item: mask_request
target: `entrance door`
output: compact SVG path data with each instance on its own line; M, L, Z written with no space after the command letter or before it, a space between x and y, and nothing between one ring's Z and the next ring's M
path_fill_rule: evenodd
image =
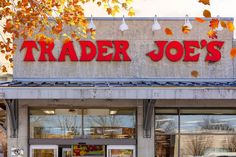
M58 157L58 146L56 145L31 145L30 148L30 157Z
M70 148L62 148L62 157L72 157L72 149Z
M107 148L107 157L135 157L135 145L108 145Z

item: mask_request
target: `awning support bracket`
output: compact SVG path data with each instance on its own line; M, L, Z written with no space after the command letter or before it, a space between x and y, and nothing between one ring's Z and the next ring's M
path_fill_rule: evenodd
M9 100L5 100L5 102L8 112L10 120L10 124L12 129L11 130L11 137L13 138L17 138L18 136L18 129L19 117L18 113L19 115L18 108L18 100L16 99L7 99Z
M156 100L152 99L145 99L147 100L143 100L143 130L144 130L143 134L144 138L151 138L152 119L154 110L154 105L155 107Z

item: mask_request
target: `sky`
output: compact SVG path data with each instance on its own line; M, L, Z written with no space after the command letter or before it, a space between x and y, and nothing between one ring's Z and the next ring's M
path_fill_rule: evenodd
M133 0L133 4L132 5L136 13L135 17L151 17L155 15L156 14L160 17L183 17L187 14L191 17L201 17L204 9L207 9L211 11L213 17L216 17L218 15L222 17L232 17L236 18L236 0L211 0L211 5L202 5L204 4L198 2L198 0ZM104 17L108 16L103 8L99 8L96 4L90 3L86 4L85 13L86 16L90 16L91 14L95 17ZM124 11L120 11L122 12L118 15L118 17L123 15L123 13L126 17L128 15ZM235 38L236 36L236 31L235 33ZM235 24L236 26L236 21Z

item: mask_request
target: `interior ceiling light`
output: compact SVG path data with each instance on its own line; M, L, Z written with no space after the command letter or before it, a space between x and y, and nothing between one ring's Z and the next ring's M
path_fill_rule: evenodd
M93 21L93 16L91 14L90 24L89 22L88 28L94 30L96 30L96 27Z
M219 21L218 28L217 26L216 31L222 31L224 29L221 25L220 20L220 16L218 14L217 18Z
M119 28L121 32L122 30L122 32L128 30L128 25L126 24L124 14L123 16L122 23Z
M185 17L185 21L184 26L186 26L191 30L193 28L191 22L190 24L189 16L187 14Z
M44 110L43 112L46 114L52 115L56 113L55 112L54 110Z
M152 30L153 32L161 29L161 27L158 21L157 20L157 15L155 15L154 20L154 22L152 26Z
M117 110L110 110L110 114L113 115L117 114Z

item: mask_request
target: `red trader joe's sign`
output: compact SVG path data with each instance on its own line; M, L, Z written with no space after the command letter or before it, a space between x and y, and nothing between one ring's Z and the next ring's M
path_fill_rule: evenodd
M90 41L81 41L77 42L69 41L63 44L61 48L59 57L57 58L53 55L53 50L55 46L54 42L47 43L43 41L24 41L21 47L20 51L26 48L26 52L24 57L24 61L28 62L37 60L43 62L48 61L53 62L57 61L59 62L63 62L66 60L66 56L70 57L70 61L94 61L92 60L101 61L131 61L133 56L129 56L129 42L124 40L113 40L115 41L107 40L99 40L94 43ZM175 62L179 61L192 62L198 62L200 55L205 55L195 51L197 49L202 49L206 48L207 53L204 57L206 62L215 62L220 61L221 57L221 53L220 51L224 45L224 41L211 41L207 42L206 40L196 41L183 41L182 43L178 41L153 41L157 49L151 50L145 54L149 58L156 63L165 57L169 60ZM35 58L33 51L34 49L40 52L39 58ZM75 46L79 45L81 53L75 51ZM108 48L113 49L113 53L108 53Z

